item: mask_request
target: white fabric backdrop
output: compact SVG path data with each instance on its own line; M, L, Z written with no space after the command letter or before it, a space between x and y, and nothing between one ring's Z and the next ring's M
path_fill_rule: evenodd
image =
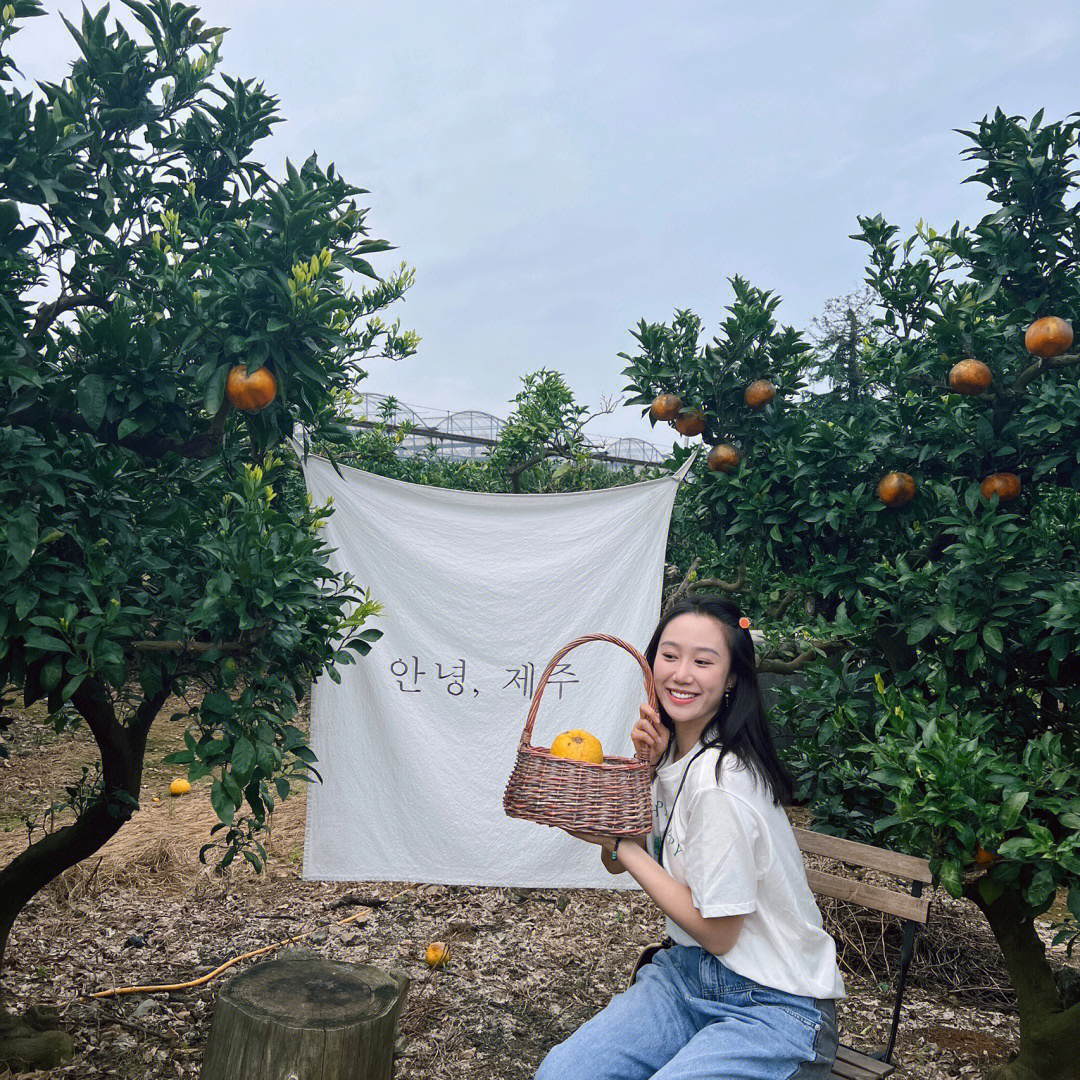
M558 648L584 633L610 633L644 650L658 615L670 514L681 474L630 486L561 495L479 494L408 484L342 466L342 478L325 459L310 456L303 466L309 492L318 504L333 496L334 512L325 529L335 569L348 570L385 605L385 613L370 624L385 631L368 656L342 669L340 685L324 677L313 687L311 744L324 782L309 788L303 876L308 879L379 880L515 886L630 887L627 877L611 877L599 866L597 851L555 829L505 816L501 803L535 684ZM546 688L531 742L547 746L559 731L582 726L600 737L606 753L633 756L629 735L644 693L640 668L628 652L594 641L571 652Z

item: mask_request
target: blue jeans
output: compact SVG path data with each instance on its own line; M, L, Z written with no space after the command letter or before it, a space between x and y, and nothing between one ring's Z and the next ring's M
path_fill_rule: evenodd
M838 1044L834 1002L791 994L765 987L726 968L717 957L700 948L674 945L660 951L638 974L635 983L547 1055L536 1074L536 1080L783 1080L825 1080L831 1071Z

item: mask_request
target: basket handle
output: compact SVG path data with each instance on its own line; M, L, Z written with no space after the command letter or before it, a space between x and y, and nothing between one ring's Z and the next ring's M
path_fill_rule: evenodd
M652 671L645 657L631 645L622 639L606 634L589 634L573 640L558 651L545 669L536 688L520 743L523 748L531 745L531 737L544 689L558 662L569 652L580 645L593 641L604 641L618 646L631 654L638 662L643 672L645 689L651 707L656 710L658 706ZM636 756L642 758L640 752Z

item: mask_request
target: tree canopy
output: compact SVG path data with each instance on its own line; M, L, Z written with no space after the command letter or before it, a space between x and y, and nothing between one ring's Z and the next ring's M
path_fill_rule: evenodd
M16 690L26 708L43 700L53 726L85 721L100 748L101 762L71 788L72 821L37 840L0 873L0 953L17 910L48 880L101 845L137 809L147 730L170 698L188 732L178 757L193 778L211 773L221 861L241 853L258 868L268 813L296 781L312 777L314 758L295 715L312 679L366 652L379 632L362 626L378 607L350 577L331 572L319 526L328 514L283 481L297 464L287 438L322 439L340 431L339 395L362 378L365 356L407 357L418 339L377 314L404 294L413 277L407 267L380 278L369 259L391 245L368 234L360 189L313 156L276 179L252 154L280 119L276 100L257 82L220 71L221 31L204 24L195 8L168 0L126 3L134 30L111 18L107 6L69 27L80 52L67 77L21 90L10 49L22 20L42 14L38 0L13 0L0 15L0 455L0 685ZM232 405L226 382L239 366L272 374L272 401L258 410Z
M769 639L776 670L800 671L803 685L784 699L781 712L800 737L794 766L801 795L814 810L817 826L929 858L936 878L953 896L967 895L982 907L1006 953L1028 1034L1010 1076L1071 1077L1065 1046L1080 1034L1080 1007L1062 1009L1031 919L1049 910L1060 887L1067 893L1069 917L1059 916L1063 940L1076 935L1080 901L1080 355L1071 350L1034 356L1024 344L1029 326L1044 316L1074 322L1080 314L1080 220L1076 196L1076 120L1044 124L1041 112L1028 121L996 112L966 133L973 182L985 186L992 209L974 226L938 230L923 224L906 240L880 216L858 218L875 318L852 355L812 349L801 333L776 323L779 298L734 277L734 301L713 340L702 344L700 320L683 310L668 324L639 324L627 359L633 402L648 408L658 393L675 393L684 408L704 411L707 442L731 444L742 460L728 472L696 468L691 510L679 524L683 550L707 552L701 572L740 583L741 599ZM966 358L986 364L992 381L984 392L956 391L951 369ZM883 501L878 484L891 472L910 476L909 502ZM753 409L743 395L754 380L773 383L773 402ZM842 393L808 392L824 361ZM993 493L990 477L1012 476Z

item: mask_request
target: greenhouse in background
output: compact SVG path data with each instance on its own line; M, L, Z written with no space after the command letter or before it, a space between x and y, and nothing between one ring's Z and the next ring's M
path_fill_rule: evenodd
M484 457L496 442L505 424L503 419L482 411L466 410L453 412L410 405L395 399L393 415L387 422L388 429L393 430L406 423L412 425L397 451L406 456L426 453L431 446L438 455L455 461ZM639 468L661 464L666 458L665 453L649 442L640 438L594 437L589 440L594 449L593 457L609 464L613 471L629 465ZM352 417L358 428L370 427L383 422L389 395L366 393L352 408Z

